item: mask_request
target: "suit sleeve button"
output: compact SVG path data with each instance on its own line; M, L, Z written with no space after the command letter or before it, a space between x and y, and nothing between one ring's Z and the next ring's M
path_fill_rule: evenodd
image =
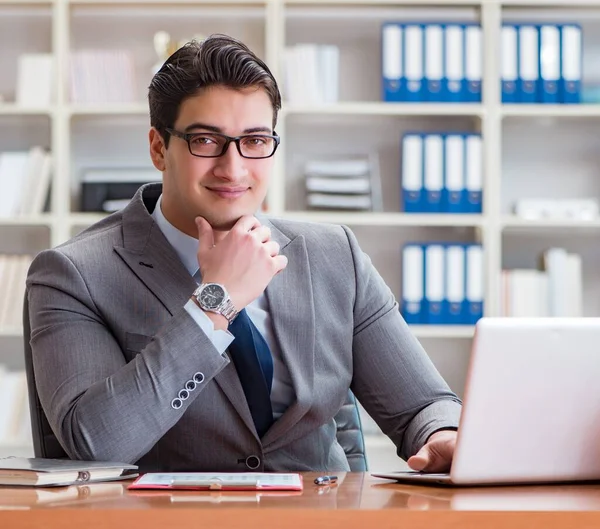
M183 403L181 399L180 398L176 398L172 400L171 404L172 408L176 410L180 409L183 405Z
M204 381L205 377L203 373L202 372L198 372L194 374L193 379L197 384L201 384Z

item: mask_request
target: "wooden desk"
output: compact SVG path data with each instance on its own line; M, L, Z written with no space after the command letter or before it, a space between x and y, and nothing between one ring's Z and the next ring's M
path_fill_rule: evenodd
M187 529L196 527L222 529L230 527L259 528L303 527L330 529L340 527L347 529L396 528L419 529L431 528L558 529L600 528L600 485L541 486L451 489L401 485L360 473L339 474L340 480L338 486L320 487L312 484L316 474L306 473L303 493L189 492L166 493L161 491L130 492L126 489L128 482L98 484L57 489L28 489L0 488L0 529L128 528L135 529L176 528Z

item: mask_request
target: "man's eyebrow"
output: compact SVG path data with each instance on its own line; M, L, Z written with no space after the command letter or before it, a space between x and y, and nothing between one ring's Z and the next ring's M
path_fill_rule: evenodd
M184 132L191 132L200 129L217 133L223 134L223 130L219 127L212 125L197 122L189 125L184 129ZM272 129L269 127L260 126L248 128L243 131L243 134L264 133L268 134L272 134Z

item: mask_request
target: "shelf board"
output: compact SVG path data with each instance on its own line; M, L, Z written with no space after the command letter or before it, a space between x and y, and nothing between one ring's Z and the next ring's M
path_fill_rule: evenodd
M464 338L468 339L473 337L475 328L474 326L466 325L410 325L411 330L417 338Z
M363 102L339 102L334 104L308 105L283 104L282 115L308 115L312 114L325 115L368 115L401 116L482 116L485 112L484 106L477 104L410 103Z
M600 117L600 104L547 105L546 104L528 105L502 105L502 115L505 117L563 117L567 118L572 117Z
M15 328L9 327L11 328L0 328L0 337L4 337L19 338L23 336L23 329L19 327Z
M504 6L516 6L545 8L546 7L600 7L600 0L523 0L484 0L485 3L498 3Z
M504 229L518 230L539 229L600 229L600 219L585 221L581 220L555 219L557 220L550 219L530 220L521 218L514 216L505 216L502 220L501 224Z
M0 218L0 226L38 226L49 227L53 225L54 219L53 215L47 214L49 215L30 216L20 217Z
M370 212L326 211L319 212L315 211L296 211L294 212L286 212L278 216L286 219L311 222L319 222L367 226L406 226L419 227L423 226L472 227L480 227L484 221L484 217L480 215L436 214L377 213Z
M13 116L30 116L28 115L37 116L41 115L44 116L48 116L52 115L54 111L52 107L43 107L37 108L23 107L18 105L14 103L0 103L0 116L4 115Z
M487 3L491 0L325 0L279 0L282 4L294 6L295 5L313 5L317 4L336 5L342 5L351 4L373 6L371 5L396 6L412 6L410 5L425 6L454 7L455 6L479 6L483 2Z
M144 5L148 4L169 6L184 5L190 4L194 6L200 6L204 5L213 6L224 4L243 5L264 5L270 1L268 0L128 0L125 2L122 0L68 0L68 3L72 5L107 5L140 4Z
M116 104L101 104L87 105L73 104L68 107L67 112L72 116L121 115L145 116L149 115L148 103L144 102L138 102L140 103Z

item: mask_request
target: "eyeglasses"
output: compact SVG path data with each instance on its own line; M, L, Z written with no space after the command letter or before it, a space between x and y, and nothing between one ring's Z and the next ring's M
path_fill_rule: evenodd
M183 133L173 129L167 128L166 131L174 136L184 140L188 143L189 151L193 156L209 158L213 158L223 156L226 152L231 142L234 142L240 155L245 158L254 159L260 159L272 157L280 142L280 138L275 132L273 135L257 134L252 134L235 137L231 137L223 134L211 132L193 133Z

